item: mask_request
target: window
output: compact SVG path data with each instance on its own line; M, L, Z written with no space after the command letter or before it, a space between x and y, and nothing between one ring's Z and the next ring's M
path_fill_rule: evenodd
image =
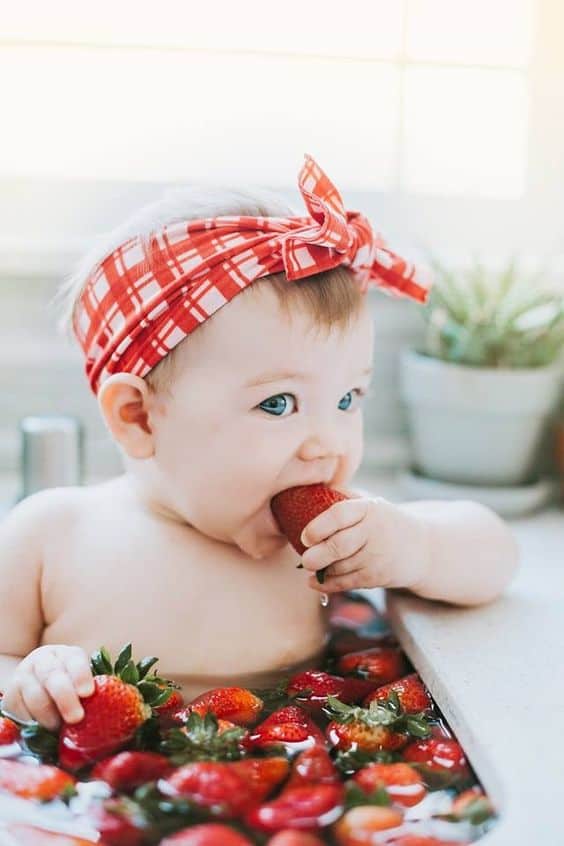
M3 86L3 127L0 177L166 181L198 179L292 185L304 152L312 153L336 180L353 188L446 196L521 197L526 187L530 70L535 21L533 0L348 0L346 7L317 0L287 0L279 6L253 0L207 4L177 0L162 0L158 5L138 0L101 0L88 6L68 0L23 0L4 9L0 47L0 78L13 82Z

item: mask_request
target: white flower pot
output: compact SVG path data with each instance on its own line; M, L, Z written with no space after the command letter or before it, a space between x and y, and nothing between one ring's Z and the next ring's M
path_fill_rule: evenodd
M407 414L414 468L428 476L450 482L499 485L513 485L527 482L534 465L546 421L558 402L562 381L562 365L558 364L535 368L481 368L458 365L420 354L410 349L404 349L400 358L400 392Z

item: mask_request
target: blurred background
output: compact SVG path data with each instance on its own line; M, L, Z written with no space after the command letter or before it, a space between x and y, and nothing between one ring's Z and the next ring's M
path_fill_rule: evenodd
M253 0L207 4L176 0L99 0L94 5L63 0L0 2L0 410L0 480L16 483L20 458L18 423L24 415L50 413L77 414L86 428L86 479L95 481L120 471L119 457L104 429L86 382L78 349L55 332L57 314L49 304L56 289L95 235L113 227L142 204L156 199L167 185L197 181L236 186L254 184L281 190L298 209L304 208L295 183L305 152L312 154L340 189L347 208L362 210L394 249L419 262L433 254L456 270L478 254L488 274L516 255L524 268L540 268L558 286L564 278L564 4L561 0L350 0L345 4L295 0L273 5ZM398 353L402 345L415 343L422 328L417 306L373 291L371 295L377 334L375 392L367 411L365 467L398 467L407 461L406 424L398 390Z

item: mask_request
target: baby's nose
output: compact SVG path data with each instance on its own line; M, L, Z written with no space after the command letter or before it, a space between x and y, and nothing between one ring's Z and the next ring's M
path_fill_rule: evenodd
M320 421L312 429L300 445L299 457L304 460L309 460L326 457L338 457L344 455L346 451L346 443L344 435L336 426Z

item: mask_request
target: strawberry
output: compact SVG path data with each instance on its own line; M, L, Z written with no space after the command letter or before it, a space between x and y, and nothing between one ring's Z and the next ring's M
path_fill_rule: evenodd
M158 784L162 793L171 796L182 796L205 808L214 808L214 812L221 818L233 818L241 816L255 801L255 786L234 770L229 762L217 762L201 761L187 764L181 767L165 779L161 779Z
M127 644L121 651L114 666L104 647L90 658L94 678L95 692L87 697L80 697L85 714L81 721L72 725L64 723L59 738L59 760L62 766L73 771L81 768L119 750L132 740L135 733L152 714L152 706L156 707L167 701L171 693L170 689L162 690L167 681L154 676L147 676L148 669L156 662L156 658L145 658L136 665L131 659L131 644Z
M332 627L342 627L354 630L370 624L376 615L375 609L371 604L364 600L353 599L337 595L332 606L329 619Z
M392 692L396 693L403 710L407 713L413 714L430 710L432 707L432 701L426 689L418 675L413 673L386 685L380 687L368 695L362 704L367 707L371 701L386 701Z
M20 823L12 823L7 825L6 830L9 836L9 840L10 846L92 846L92 840L87 840L76 836L44 830L32 825ZM98 846L110 846L99 841L98 841Z
M101 843L105 846L143 846L147 841L146 834L142 826L138 826L128 812L121 800L107 800L102 804L91 806L88 810L88 819L101 836Z
M402 824L403 816L398 809L373 805L365 805L351 808L337 821L332 830L337 844L341 846L371 846L377 842L374 833L394 828Z
M276 757L252 758L235 761L230 764L231 769L244 779L252 788L254 796L257 802L264 801L287 777L290 765L287 759L281 756Z
M263 708L263 700L246 688L234 687L227 687L223 688L216 688L206 692L197 697L185 709L186 716L192 711L204 716L207 711L211 711L219 718L223 718L236 724L245 726L255 722Z
M277 494L271 501L271 509L281 531L287 538L298 554L302 555L307 548L301 541L301 535L306 526L316 517L337 502L348 499L345 495L322 484L314 484L289 488ZM323 584L324 576L324 570L319 570L316 575L319 582Z
M18 741L20 730L16 723L6 717L0 717L0 745L8 745Z
M417 740L409 744L403 753L403 758L406 762L417 764L431 771L441 771L456 774L466 774L468 767L466 758L462 749L458 742L448 739L430 737L432 738Z
M458 821L467 820L473 824L478 825L491 817L495 812L492 804L488 797L485 795L480 787L475 786L462 792L453 802L449 816L454 818Z
M384 647L397 646L397 641L392 635L388 634L365 636L349 630L341 630L332 634L329 645L329 652L334 656L338 658L353 652L358 652L377 647Z
M333 762L326 749L318 746L314 746L299 753L293 762L291 775L286 787L288 788L307 784L320 783L331 784L340 782L340 776Z
M348 705L333 697L329 697L326 712L333 718L326 728L326 735L332 745L341 750L353 749L371 753L382 750L394 750L404 747L409 740L409 736L424 737L429 735L429 727L422 715L409 715L404 712L396 695L392 694L384 705L376 701L371 703L368 708Z
M247 748L267 747L273 744L285 744L294 749L298 743L301 748L317 745L325 746L325 739L320 729L300 707L293 705L288 705L274 712L252 730L246 743Z
M131 792L137 787L145 783L162 777L171 770L171 763L165 756L149 751L125 751L98 762L94 767L90 775L91 779L104 781L116 791Z
M160 751L166 754L174 765L182 765L190 762L203 760L205 761L238 760L248 741L248 731L226 720L219 719L211 712L207 712L204 717L195 712L191 712L185 725L180 728L174 727L168 730L160 745Z
M45 764L33 765L14 760L0 759L0 789L4 790L24 798L46 801L62 796L72 795L75 791L74 789L75 779L58 767Z
M164 690L170 690L170 695L167 701L160 705L153 709L158 717L159 725L164 728L168 728L176 723L175 716L185 706L184 698L180 690L176 689L169 684L160 687Z
M347 679L318 670L308 670L292 676L285 691L303 708L314 715L321 713L322 708L325 704L329 695L335 696L348 703L352 703L362 697L363 689L359 689L356 683L357 679L351 677ZM358 680L362 684L364 680Z
M253 828L270 833L285 828L304 830L319 829L335 821L343 811L344 791L342 784L317 784L285 789L275 800L252 808L245 816L245 822Z
M310 832L288 829L283 829L273 835L268 841L266 846L324 846L323 841L316 835Z
M394 681L404 676L407 668L403 652L399 648L389 647L374 647L372 648L347 654L340 657L337 662L337 671L344 674L353 673L367 680L374 682L378 685L383 685Z
M220 823L202 823L181 830L160 841L160 846L252 846L251 841L231 827Z
M420 775L409 765L402 763L372 763L357 771L352 778L353 782L360 786L365 793L370 794L380 788L384 788L392 801L404 806L409 807L419 803L425 796L427 792Z

